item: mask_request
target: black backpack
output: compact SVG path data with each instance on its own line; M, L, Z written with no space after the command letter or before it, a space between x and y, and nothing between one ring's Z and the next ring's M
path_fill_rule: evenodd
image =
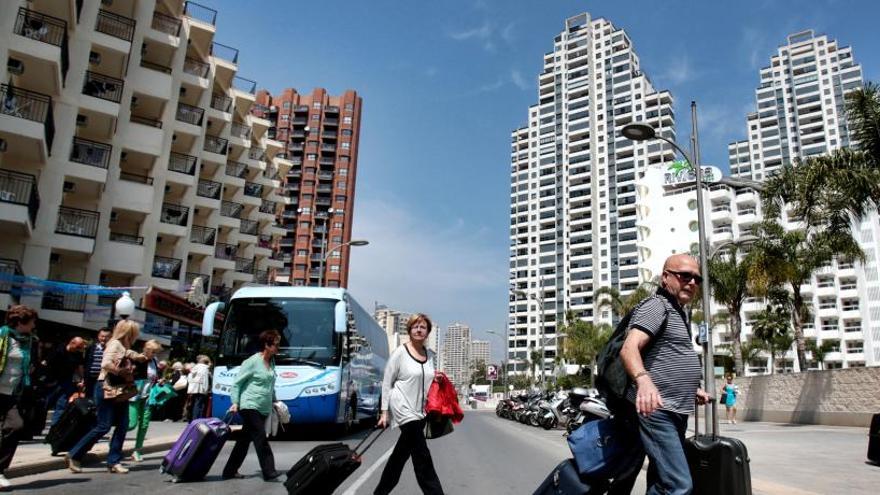
M626 392L630 383L630 379L620 358L620 352L626 338L632 316L641 306L653 298L662 296L655 294L644 299L620 321L606 344L597 357L597 369L596 386L600 393L612 402L617 402L626 398ZM665 319L656 336L658 336L665 330L669 315L667 310ZM654 339L648 345L653 345Z

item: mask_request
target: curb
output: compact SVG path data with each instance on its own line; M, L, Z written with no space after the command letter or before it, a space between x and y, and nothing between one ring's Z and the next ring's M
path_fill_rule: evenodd
M10 478L14 478L32 475L67 468L67 463L64 455L60 455L55 457L49 457L48 459L17 466L10 466L5 473L6 477ZM160 441L150 444L145 444L141 450L142 454L149 454L169 450L176 443L176 438L165 441ZM87 454L82 463L85 466L96 463L102 462L106 459L108 452ZM123 458L130 456L134 449L132 448L123 448Z

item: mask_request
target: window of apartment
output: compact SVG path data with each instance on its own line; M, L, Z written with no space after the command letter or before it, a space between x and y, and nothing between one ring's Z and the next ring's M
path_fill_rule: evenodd
M313 161L317 160L317 154L311 153L310 153L306 155L307 160Z
M342 133L342 136L352 136L352 130L350 129L343 129L341 133Z
M330 272L334 273L338 273L340 271L340 267L336 265L331 265L330 268Z
M311 228L310 227L311 223L306 221L304 222L300 222L299 227L305 229Z
M285 110L289 110L291 107L291 102L287 101L285 101L284 103L283 101L282 108Z
M308 242L309 238L309 236L307 235L300 235L298 236L297 237L297 242Z
M346 196L344 195L336 195L335 197L335 201L344 203L346 199Z
M347 182L343 180L344 181L339 181L337 184L337 189L346 189L347 185Z
M331 257L334 258L340 258L341 256L341 252L337 250L332 253L331 252Z
M306 265L304 264L296 264L295 267L296 270L303 271L301 270L306 270Z
M339 169L338 170L338 175L343 176L347 176L348 170L347 168L341 168Z
M287 122L289 119L289 115L287 114L282 114L281 117L281 121L283 122Z
M340 236L333 236L331 240L333 241L331 242L342 242L342 237Z
M342 163L348 163L350 159L350 157L346 155L343 155L339 157L339 162Z
M342 142L341 144L341 148L346 150L350 149L351 145L351 143L349 142Z
M317 121L321 118L320 117L318 114L314 114L311 116L311 120L313 121Z
M346 103L344 106L344 110L347 111L352 111L353 109L353 104L351 103Z
M311 207L303 207L301 213L303 215L310 215L311 211Z
M308 251L303 249L299 249L301 250L297 250L296 255L299 256L306 256L308 255Z
M344 116L343 119L343 124L351 124L352 122L352 117L350 116Z
M313 102L312 108L315 109L321 109L322 106L320 102Z
M339 229L343 228L343 223L341 222L334 222L333 224L333 228Z

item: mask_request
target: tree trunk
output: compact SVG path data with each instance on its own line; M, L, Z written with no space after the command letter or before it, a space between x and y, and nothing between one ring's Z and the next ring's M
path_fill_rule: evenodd
M733 354L735 366L735 371L737 376L744 376L744 366L742 353L741 332L741 321L739 312L740 308L732 306L728 308L730 319L733 342Z
M800 283L792 284L793 292L793 308L792 317L795 342L796 342L796 351L800 372L807 371L808 365L806 358L806 346L802 327L801 314L804 303L800 290Z

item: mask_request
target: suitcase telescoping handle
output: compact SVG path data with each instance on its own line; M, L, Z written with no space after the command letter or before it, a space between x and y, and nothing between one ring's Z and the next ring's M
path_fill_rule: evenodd
M381 435L385 430L385 428L376 428L368 433L355 447L353 450L358 457L363 456L366 452ZM372 439L359 453L358 451L360 448L372 435ZM378 431L378 435L373 436L373 433Z
M714 397L710 397L708 402L707 407L711 404L712 411L713 425L712 423L713 430L711 434L713 438L717 438L719 427L717 409L717 402ZM695 435L699 435L700 430L699 411L701 406L695 402L694 427Z

